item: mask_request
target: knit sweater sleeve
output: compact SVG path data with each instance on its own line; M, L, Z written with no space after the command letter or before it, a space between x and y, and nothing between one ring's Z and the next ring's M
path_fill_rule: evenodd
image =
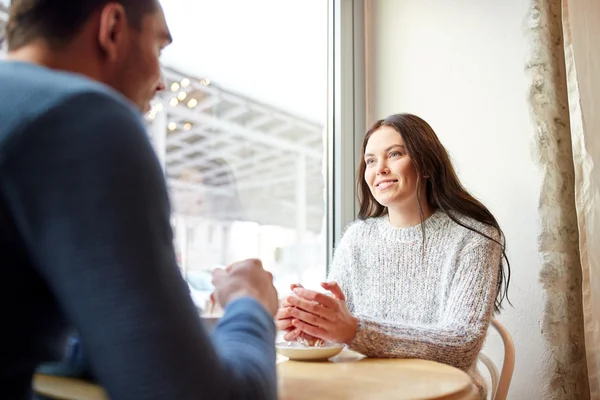
M448 288L445 295L445 303L442 314L436 323L420 326L376 320L367 316L356 315L360 321L356 336L350 347L354 350L367 356L376 357L412 358L431 360L451 365L466 370L474 363L482 347L493 310L497 289L498 270L500 266L501 248L498 244L477 234L476 239L464 246L457 258L457 262L448 279Z
M354 247L356 232L356 222L347 228L335 250L334 255L328 275L328 281L333 281L337 282L345 296L348 309L352 314L354 311L354 306L352 290L352 270L351 270L355 263L353 256L354 252Z

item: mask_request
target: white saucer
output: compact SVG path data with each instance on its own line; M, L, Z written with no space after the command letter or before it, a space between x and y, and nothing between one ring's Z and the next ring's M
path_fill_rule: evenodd
M281 342L276 344L276 349L277 353L292 360L299 361L315 361L326 360L340 353L346 345L333 343L326 343L319 347L309 347L296 342Z

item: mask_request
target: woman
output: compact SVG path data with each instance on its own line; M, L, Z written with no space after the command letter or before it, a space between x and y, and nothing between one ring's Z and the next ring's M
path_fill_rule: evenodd
M332 296L305 289L298 285L291 287L296 296L285 298L276 317L278 328L287 332L284 338L288 340L310 337L349 344L350 348L367 356L428 359L452 365L468 372L473 378L483 398L486 392L485 385L476 368L477 355L481 350L493 312L499 310L507 290L510 277L510 266L506 257L503 233L493 215L461 185L445 149L430 126L418 116L407 114L396 114L374 123L365 136L358 175L359 219L347 228L336 250L328 282L321 284ZM503 260L507 260L507 275L503 270Z

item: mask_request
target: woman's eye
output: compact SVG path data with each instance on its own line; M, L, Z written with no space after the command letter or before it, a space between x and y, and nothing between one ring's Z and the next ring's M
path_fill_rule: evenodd
M371 164L375 161L372 159L368 159L364 162L366 162L366 164Z
M395 157L400 155L400 153L395 151L396 152L391 152L390 155L390 157Z

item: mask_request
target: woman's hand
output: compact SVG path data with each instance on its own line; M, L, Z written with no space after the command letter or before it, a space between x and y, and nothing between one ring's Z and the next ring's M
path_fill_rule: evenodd
M282 304L283 309L281 315L285 315L287 321L285 326L288 330L294 327L306 334L329 341L350 344L356 335L359 320L349 312L346 305L345 296L336 282L321 283L323 288L330 291L333 296L306 289L300 286L293 288L293 292L297 295L287 297Z
M285 297L281 302L278 310L275 316L275 323L278 330L285 331L286 333L283 338L287 341L293 341L298 339L298 337L302 337L308 341L312 341L316 338L302 332L299 328L295 327L292 323L292 316L288 312L288 308L292 306ZM293 284L289 287L292 291L296 288L304 288L299 284Z
M293 340L297 334L292 338L290 334L291 332L296 330L292 323L292 317L288 313L288 308L292 305L287 301L287 297L281 300L281 302L278 310L275 316L275 323L278 330L284 331L287 333L284 337L285 340ZM296 287L302 287L299 285L291 285L292 290Z

